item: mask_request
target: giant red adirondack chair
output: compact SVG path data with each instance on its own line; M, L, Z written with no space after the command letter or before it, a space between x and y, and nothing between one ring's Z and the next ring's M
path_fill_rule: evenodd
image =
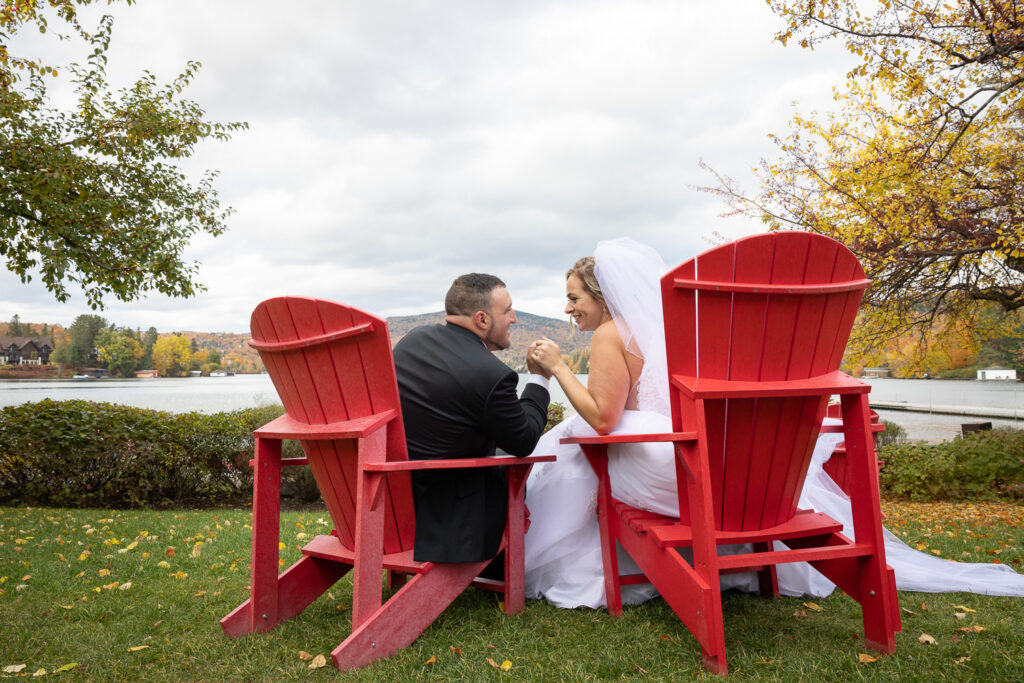
M761 594L777 596L776 563L807 561L861 604L867 645L882 652L894 651L894 632L900 628L894 577L885 560L876 469L867 398L869 387L838 370L863 291L870 284L856 258L842 245L828 237L800 232L779 232L749 237L713 249L677 267L662 278L673 434L613 436L565 439L582 445L599 478L599 512L608 608L614 616L621 614L620 584L651 581L699 642L706 667L724 675L727 669L719 576L736 571L759 571ZM607 466L606 444L635 441L672 441L675 446L680 516L674 519L634 508L612 497ZM841 533L842 526L825 515L796 507L829 395L841 396L855 541ZM620 577L614 548L617 540L637 563L645 576ZM753 543L753 553L718 556L718 545ZM676 550L691 549L692 563ZM777 540L788 549L774 550Z
M503 592L506 614L518 613L524 605L524 484L532 463L555 458L546 456L416 461L408 460L390 341L385 321L352 307L310 298L286 297L261 302L251 317L252 339L284 405L287 413L255 431L251 597L219 622L228 637L269 630L300 612L352 569L351 633L331 654L338 669L355 668L387 656L411 644L469 584ZM412 560L415 523L409 474L411 470L502 466L507 466L509 493L504 582L475 579L488 562L448 564ZM278 576L278 560L281 466L309 464L335 527L331 534L317 536L302 549L303 557ZM281 460L282 439L299 439L307 457ZM390 583L402 586L387 601L383 601L383 571L387 570Z

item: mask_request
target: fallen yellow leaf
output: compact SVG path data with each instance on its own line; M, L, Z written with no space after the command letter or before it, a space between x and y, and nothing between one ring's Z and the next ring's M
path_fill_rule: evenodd
M138 545L138 541L134 541L125 547L126 550L131 550L135 549Z
M970 608L963 605L953 605L952 608L958 610L965 612L976 613L976 610Z
M817 604L813 602L806 602L802 604L808 608L814 611L818 612L823 611L823 608Z
M67 672L78 668L79 664L76 662L66 664L51 672L55 674Z
M18 664L16 665L9 665L4 667L3 672L6 673L18 673L25 669L27 665L25 664Z
M40 668L36 672L32 673L33 677L39 677L47 675L47 670L44 668Z
M107 576L111 574L111 571L108 569L103 569L99 570L98 575L101 577Z
M145 645L139 645L141 646L136 646L128 648L128 652L135 652L140 651L146 649L147 649L151 646Z
M859 663L871 663L876 661L880 658L877 656L872 656L868 654L860 653L859 656Z
M189 575L188 574L180 570L176 572L169 575L173 577L180 580L185 578Z
M166 561L161 561L157 563L157 566L161 568L169 568L170 564Z
M201 555L200 545L198 542L193 548L191 552L191 558L199 558Z
M326 664L326 659L324 655L318 653L313 659L310 663L308 668L313 669L323 668Z
M962 620L966 618L968 613L964 612L955 612L954 615L958 620Z
M453 646L449 646L449 651L454 654L461 654L461 648Z
M509 671L512 667L512 662L509 660L504 660L500 666L500 668L504 671Z
M956 664L962 664L971 660L971 656L964 656L954 660L955 665Z
M428 666L434 664L436 661L436 657L432 655L429 659L424 662L423 666Z
M313 657L310 653L303 651L299 651L298 655L301 661L308 661L313 659Z
M964 632L978 633L986 630L986 628L978 625L974 625L973 626L958 628L954 630Z
M936 645L937 643L934 637L929 634L923 633L919 636L919 642L923 644L929 644Z
M130 589L132 585L133 584L129 581L130 582L125 582L125 583L118 586L118 589L122 591Z

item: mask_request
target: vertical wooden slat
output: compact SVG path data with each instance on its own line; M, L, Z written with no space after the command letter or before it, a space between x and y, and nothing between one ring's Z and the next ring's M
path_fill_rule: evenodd
M294 383L287 370L287 366L281 354L260 351L260 356L267 371L287 412L301 421L308 423L311 418L307 413ZM251 323L252 338L257 341L278 342L284 340L277 330L271 318L271 313L268 307L269 302L262 302L252 314Z
M772 298L765 331L764 355L760 364L762 381L778 381L790 378L790 362L795 345L807 343L796 338L796 321L800 313L801 297L776 295ZM803 284L811 237L805 233L782 233L775 236L777 242L771 278L772 284Z
M777 456L776 452L779 441L779 435L782 401L776 398L764 398L757 401L757 417L750 446L750 456L751 461L746 488L746 496L739 506L742 510L742 519L737 529L748 530L761 528L765 497L769 484L772 465Z
M731 401L727 410L729 438L727 438L722 488L723 498L721 528L727 530L742 528L752 469L761 449L755 439L759 421L758 400ZM769 297L762 293L738 293L734 295L731 325L728 378L735 381L756 381L760 379L769 304ZM765 283L771 281L774 241L765 246L762 241L743 239L736 243L733 281L744 283Z
M774 523L780 524L792 518L796 511L796 507L819 431L828 396L808 396L801 399L800 412L794 417L798 426L794 436L794 443L788 458L778 458L786 463L786 474Z

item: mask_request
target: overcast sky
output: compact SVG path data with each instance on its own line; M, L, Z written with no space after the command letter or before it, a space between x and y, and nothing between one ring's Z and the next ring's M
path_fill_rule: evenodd
M212 120L249 122L230 142L206 142L188 165L191 170L217 169L221 202L237 210L221 238L197 237L188 252L209 291L189 301L155 295L126 305L112 300L101 314L113 323L146 329L247 332L250 311L264 298L292 293L339 300L384 316L440 310L450 280L464 271L492 272L506 280L518 311L561 317L565 270L601 240L627 235L656 247L671 267L709 247L714 232L731 237L760 231L760 224L719 217L723 202L692 187L713 183L699 159L754 191L750 170L760 158L776 156L767 134L784 132L794 110L826 109L851 62L837 47L813 52L772 42L780 23L762 0L542 1L368 1L140 0L135 7L100 8L116 16L108 71L116 85L125 85L147 68L166 83L192 58L204 65L186 96L202 104ZM68 324L89 311L80 292L61 305L40 284L27 284L0 268L0 319ZM12 42L12 52L27 49L65 61L71 56L84 62L86 50L29 34Z

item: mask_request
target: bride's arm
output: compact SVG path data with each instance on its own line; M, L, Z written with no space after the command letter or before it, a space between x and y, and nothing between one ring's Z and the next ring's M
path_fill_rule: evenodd
M590 368L587 386L583 385L562 360L557 346L550 342L541 342L535 347L541 351L540 363L545 366L558 381L577 414L600 434L608 434L618 422L624 409L630 386L629 371L625 361L623 344L614 323L605 323L595 330L591 343Z

